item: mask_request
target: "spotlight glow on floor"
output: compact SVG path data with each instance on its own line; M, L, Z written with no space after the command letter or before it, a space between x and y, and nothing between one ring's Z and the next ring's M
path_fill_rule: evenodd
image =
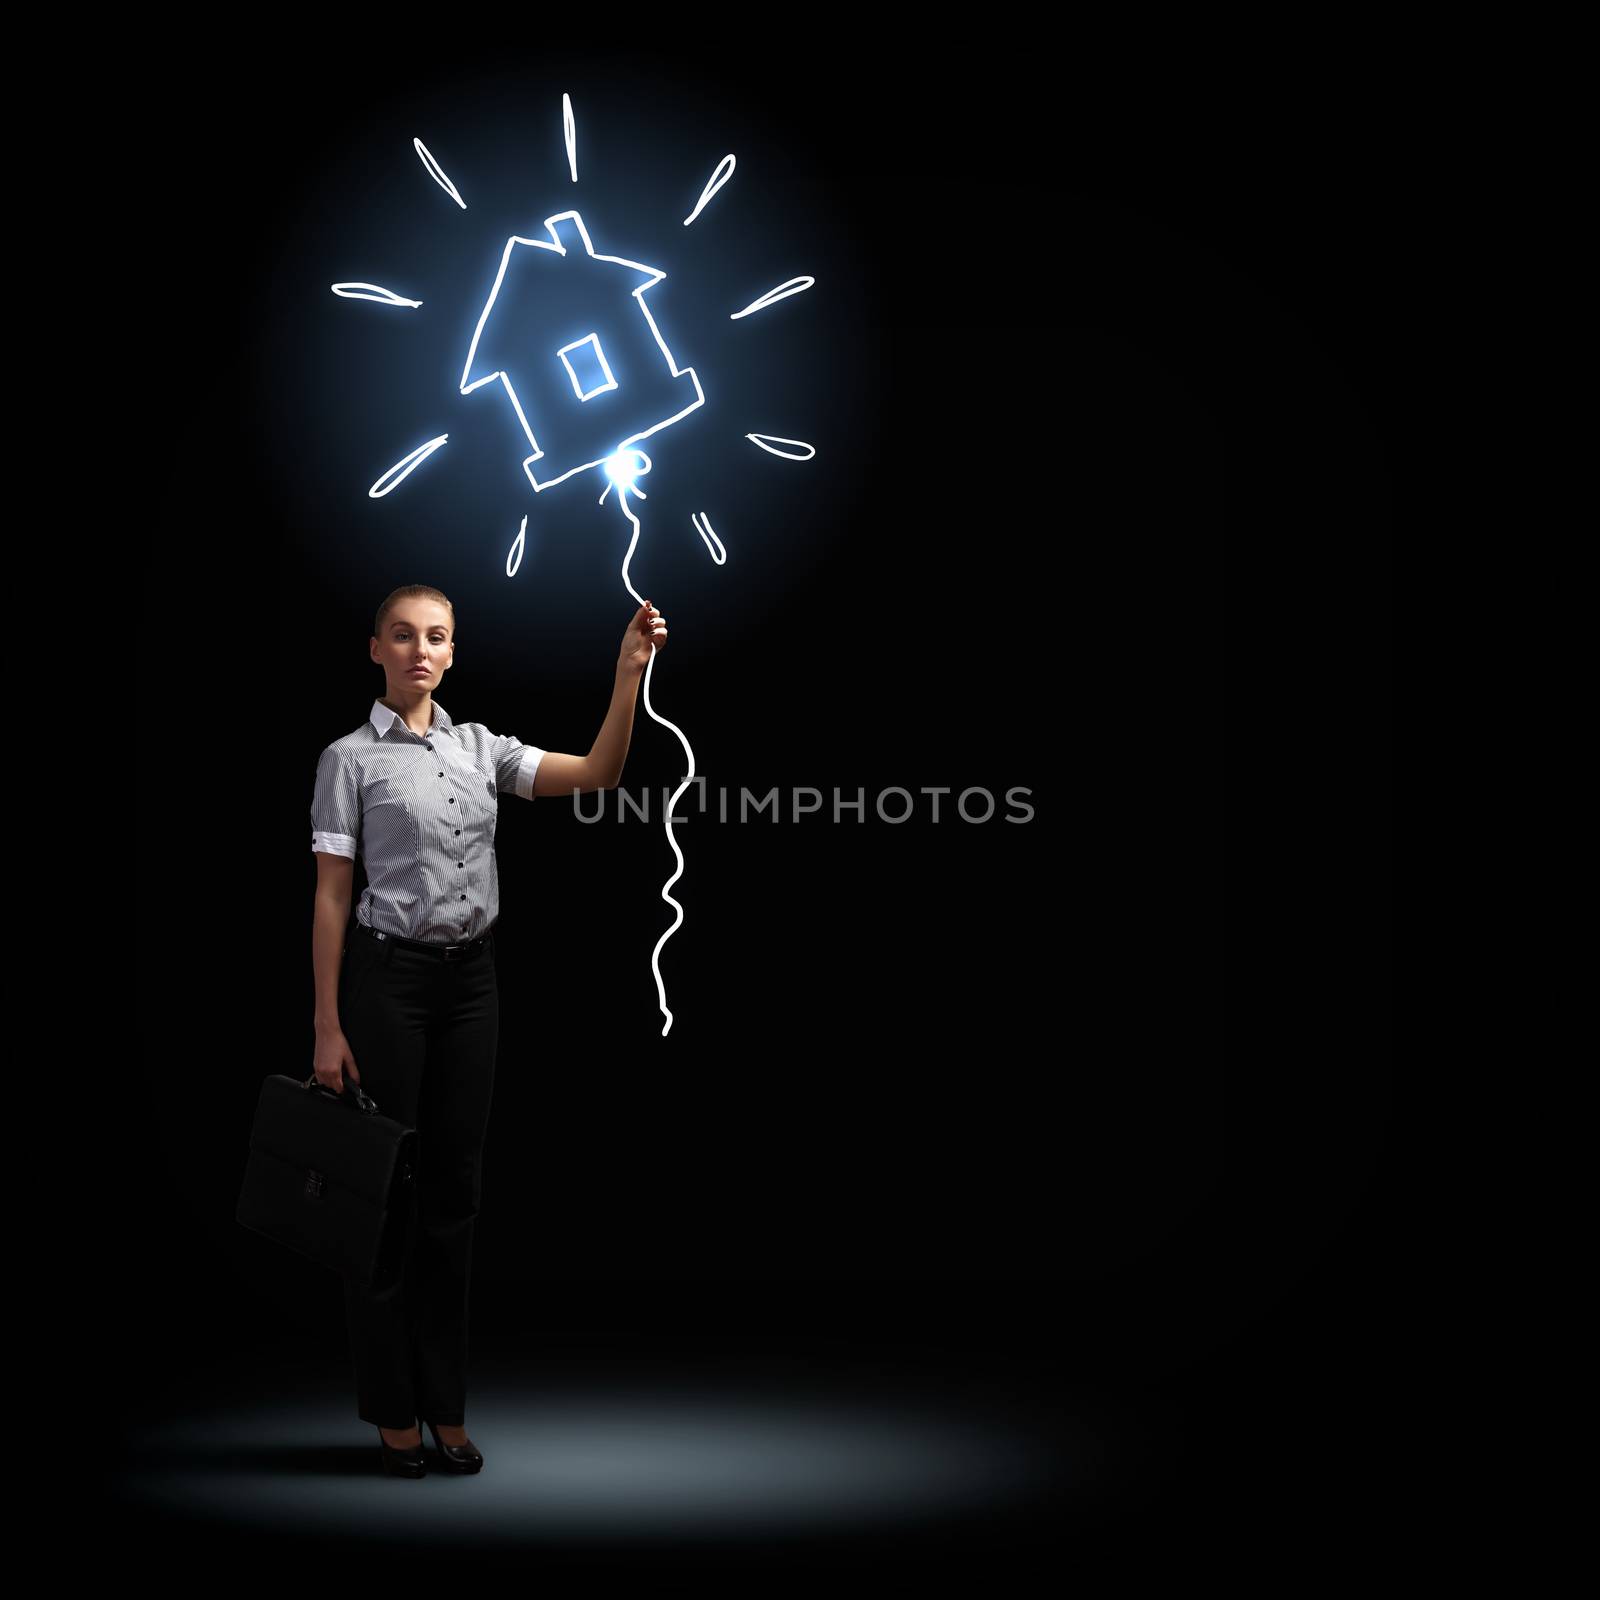
M475 1392L468 1420L469 1435L486 1457L482 1473L459 1479L440 1471L429 1439L427 1478L403 1481L383 1476L376 1430L354 1418L350 1399L313 1396L169 1422L133 1442L140 1472L125 1490L133 1500L187 1515L303 1531L334 1530L365 1537L494 1535L545 1540L816 1534L979 1516L1046 1492L1057 1494L1094 1481L1104 1467L1105 1447L1086 1424L1047 1441L977 1402L854 1398L828 1403L675 1388L578 1392L564 1384L545 1392Z

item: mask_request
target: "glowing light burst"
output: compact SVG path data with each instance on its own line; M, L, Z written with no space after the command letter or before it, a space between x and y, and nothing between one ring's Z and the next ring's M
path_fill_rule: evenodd
M598 502L603 505L613 489L632 530L621 568L622 584L638 606L645 602L631 582L630 567L642 527L630 501L649 499L639 483L652 469L651 457L638 445L706 404L695 368L679 368L645 300L645 293L665 278L665 272L622 257L597 253L578 210L567 210L545 218L546 238L511 236L504 245L495 279L477 322L458 385L462 397L498 379L531 448L522 467L536 495L598 466L609 481ZM590 259L630 271L644 279L630 291L672 378L690 380L695 398L670 415L608 447L601 455L541 480L533 469L545 456L509 374L501 368L473 379L472 370L485 329L517 247L569 254L556 225L570 222ZM650 694L657 647L653 643L642 681L646 715L679 738L689 769L667 803L663 827L678 866L660 892L677 916L655 944L650 961L667 1036L673 1021L659 964L660 951L685 920L683 907L669 892L686 868L673 826L672 809L697 776L693 750L681 728L656 712ZM556 350L580 405L619 387L596 331ZM371 499L386 496L450 438L441 433L389 468L367 491ZM334 295L415 310L424 304L369 282L342 282L331 285ZM803 441L752 432L744 437L766 452L793 462L815 458L815 447ZM740 320L814 286L815 278L801 275L778 285L729 317ZM735 173L737 160L731 152L719 162L683 226L690 226ZM413 139L414 150L429 176L465 211L467 202L419 137ZM563 134L571 181L577 183L577 136L570 94L562 94ZM716 565L725 565L728 553L705 513L696 511L691 520ZM527 513L506 556L506 577L516 576L526 551ZM598 375L586 382L568 356L583 350L579 363Z
M619 451L605 461L604 469L608 478L622 490L631 490L641 499L648 499L647 495L635 487L638 478L649 472L652 465L650 458L645 452L635 449ZM597 503L603 504L610 491L608 487ZM637 458L642 465L636 465L633 458Z

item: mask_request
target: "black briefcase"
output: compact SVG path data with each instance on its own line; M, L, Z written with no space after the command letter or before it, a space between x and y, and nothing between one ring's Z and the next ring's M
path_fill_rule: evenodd
M313 1073L304 1082L277 1073L264 1079L251 1132L249 1157L236 1212L238 1223L372 1289L394 1283L403 1270L414 1222L416 1130L379 1113L376 1103L348 1078L342 1095L323 1087Z

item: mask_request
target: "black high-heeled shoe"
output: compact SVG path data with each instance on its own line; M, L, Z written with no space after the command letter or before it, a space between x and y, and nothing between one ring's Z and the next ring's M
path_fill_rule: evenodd
M483 1456L470 1442L461 1446L447 1445L441 1440L435 1425L431 1421L426 1424L432 1434L443 1465L447 1471L462 1474L479 1472L483 1466Z
M391 1447L383 1437L380 1429L383 1468L387 1475L415 1478L423 1478L426 1474L426 1463L421 1441L411 1447Z

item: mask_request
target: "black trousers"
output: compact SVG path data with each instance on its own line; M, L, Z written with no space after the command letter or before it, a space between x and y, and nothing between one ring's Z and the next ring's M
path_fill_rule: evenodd
M448 959L391 938L380 941L358 923L349 936L340 969L339 1021L365 1090L382 1114L417 1128L415 1208L404 1271L392 1286L376 1292L345 1279L348 1330L356 1378L359 1417L377 1426L404 1430L420 1420L459 1425L465 1422L469 1280L474 1227L481 1196L481 1156L488 1122L498 1037L498 991L492 930Z

